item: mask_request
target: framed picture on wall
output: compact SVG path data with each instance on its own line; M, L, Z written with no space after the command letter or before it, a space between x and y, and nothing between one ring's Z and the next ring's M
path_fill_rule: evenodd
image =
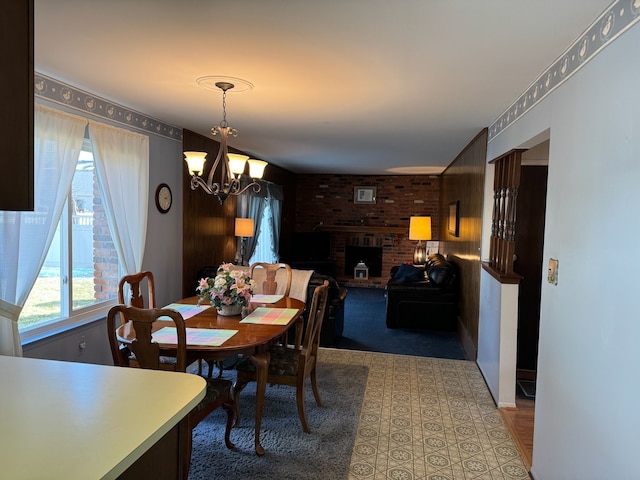
M459 235L459 201L449 202L448 225L447 223L448 229L448 233L456 237L460 236Z
M354 204L376 204L376 187L372 186L354 186Z

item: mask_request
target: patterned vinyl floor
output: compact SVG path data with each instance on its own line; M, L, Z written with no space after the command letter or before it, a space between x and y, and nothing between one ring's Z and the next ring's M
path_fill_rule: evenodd
M352 455L349 480L498 480L529 479L527 469L475 363L471 361L443 359L323 348L320 352L320 360L342 363L366 365L369 369L367 385L356 439Z

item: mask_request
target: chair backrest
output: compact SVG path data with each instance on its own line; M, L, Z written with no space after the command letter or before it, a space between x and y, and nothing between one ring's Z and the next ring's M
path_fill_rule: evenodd
M118 303L120 304L133 306L139 308L145 308L144 299L141 293L141 285L146 278L148 286L148 308L156 308L155 297L155 288L153 274L149 271L143 271L133 274L123 276L119 282L118 291ZM125 301L125 285L129 286L131 292L129 301Z
M258 262L250 266L250 277L255 280L255 275L254 270L263 269L266 277L262 284L262 294L272 295L278 293L288 296L291 288L292 276L292 269L287 263L266 263ZM284 272L286 276L284 281L280 282L284 284L284 288L278 288L278 283L276 277L277 273L281 270Z
M180 313L172 309L143 309L121 305L116 305L109 310L107 317L107 326L109 342L115 366L130 366L127 358L123 356L116 333L116 315L125 319L125 323L130 321L135 332L135 338L129 346L129 350L134 354L137 363L141 368L152 369L166 369L161 367L159 344L152 342L152 325L160 317L169 317L175 325L177 340L175 371L186 372L186 330L184 320Z
M302 349L312 354L312 356L316 356L319 344L320 332L325 314L329 292L329 283L326 279L322 285L317 286L314 291L311 303L309 310L306 328L302 345Z

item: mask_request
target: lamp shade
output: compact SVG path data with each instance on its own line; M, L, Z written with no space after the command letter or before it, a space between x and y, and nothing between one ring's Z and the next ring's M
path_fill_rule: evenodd
M254 237L254 220L250 218L235 218L235 236L240 237Z
M427 216L414 216L410 217L409 236L410 240L431 240L431 217Z
M185 159L187 163L190 174L193 175L203 172L204 163L205 163L206 152L186 151L184 153Z
M264 171L267 165L267 162L261 160L253 159L248 160L250 172L250 177L253 178L261 179L264 173Z
M244 171L247 159L250 158L246 155L236 154L232 153L228 154L229 164L229 168L232 174L237 175L235 176L242 174Z

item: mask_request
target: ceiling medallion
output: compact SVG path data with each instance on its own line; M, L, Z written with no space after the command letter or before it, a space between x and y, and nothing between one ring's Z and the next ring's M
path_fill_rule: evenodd
M240 93L252 90L254 86L253 84L245 80L238 78L226 76L203 76L196 79L196 83L200 86L215 91L219 91L218 83L227 83L233 85L233 92Z

